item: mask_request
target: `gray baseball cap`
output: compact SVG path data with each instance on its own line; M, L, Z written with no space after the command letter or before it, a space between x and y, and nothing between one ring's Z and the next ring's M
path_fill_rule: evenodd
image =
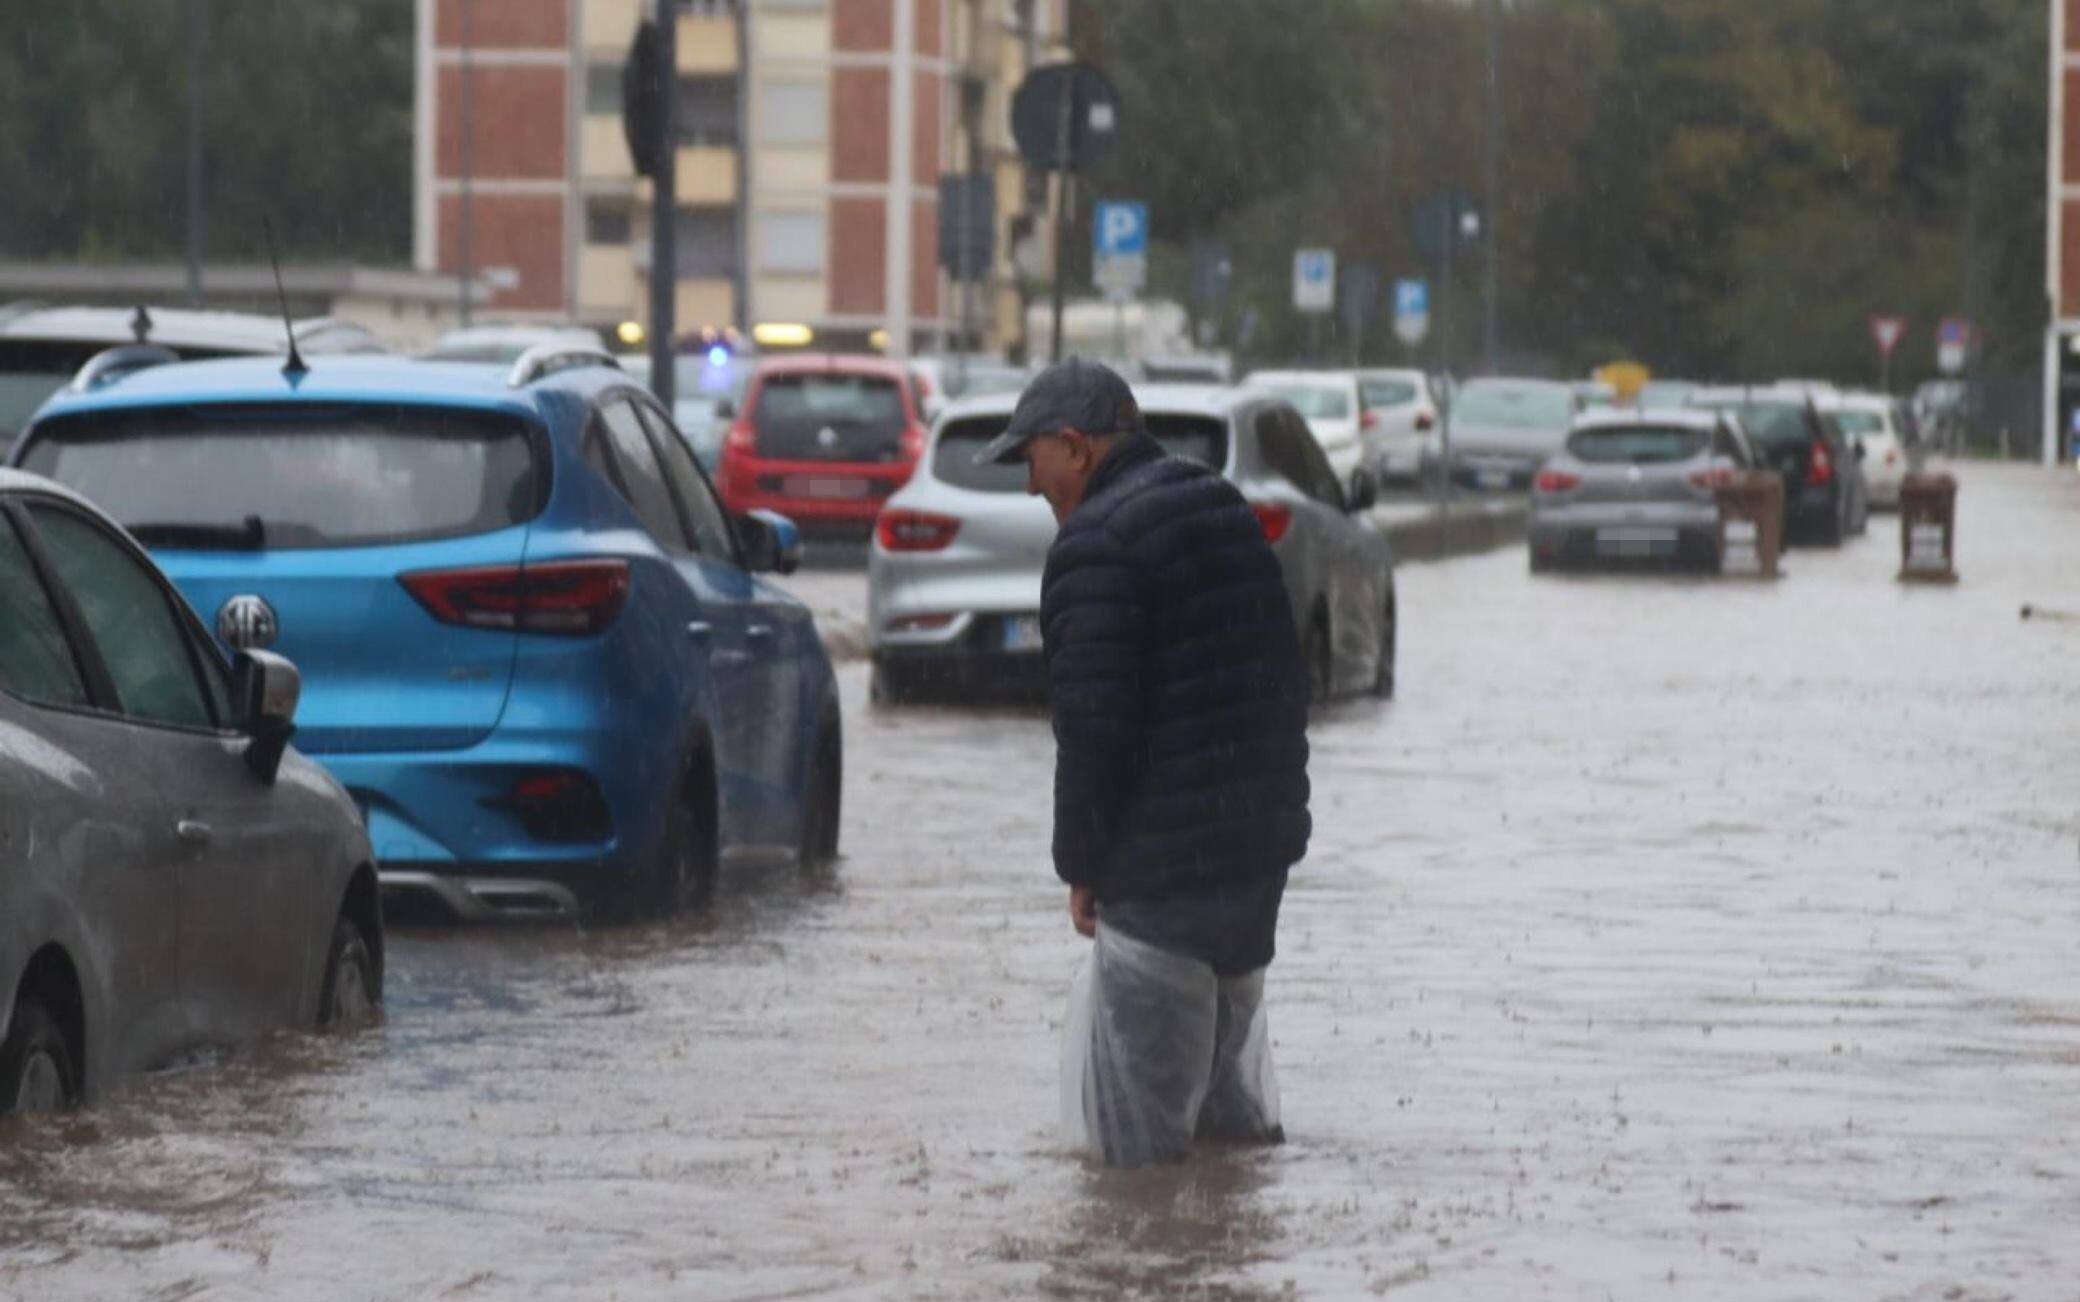
M1142 432L1145 427L1139 407L1125 379L1104 364L1072 356L1043 370L1024 388L1005 431L987 445L975 458L976 464L1010 464L1020 461L1025 444L1037 437L1070 428L1095 437Z

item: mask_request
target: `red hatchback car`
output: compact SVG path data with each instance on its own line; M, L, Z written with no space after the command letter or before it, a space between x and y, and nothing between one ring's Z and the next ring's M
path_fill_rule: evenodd
M774 510L804 524L856 527L861 534L869 531L885 500L908 481L925 445L927 430L916 380L901 363L874 356L794 354L762 360L749 382L742 407L726 435L720 459L718 486L729 512L740 514L756 509Z

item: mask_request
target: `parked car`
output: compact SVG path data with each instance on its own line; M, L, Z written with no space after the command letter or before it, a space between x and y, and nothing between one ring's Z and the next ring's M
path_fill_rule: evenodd
M1246 377L1243 384L1285 400L1299 412L1346 490L1354 485L1355 471L1378 454L1373 442L1380 420L1368 410L1355 371L1256 371Z
M1909 468L1907 413L1900 401L1878 394L1844 393L1832 401L1817 404L1832 417L1847 438L1861 444L1860 459L1872 509L1898 509L1901 486Z
M712 475L718 472L723 437L740 404L757 360L724 350L718 353L700 352L674 354L673 422L704 469ZM615 360L641 387L650 388L650 357L642 354L619 354Z
M143 550L83 498L36 476L0 469L0 1066L0 1114L76 1104L112 1080L204 1047L237 1045L278 1027L361 1023L381 1005L384 943L373 856L353 802L322 770L289 747L299 679L289 662L263 652L229 662Z
M1675 408L1686 405L1690 396L1699 386L1687 380L1657 378L1647 381L1636 394L1632 406L1642 410Z
M719 479L723 499L733 513L763 509L785 513L804 522L865 534L888 498L907 482L923 451L927 434L922 395L911 372L903 363L878 357L799 353L766 359L759 364L724 442Z
M935 355L911 358L909 363L916 380L925 418L929 422L950 401L963 397L1002 392L1016 393L1023 389L1028 377L1026 370L998 358L986 356Z
M1039 619L1042 572L1057 526L1044 499L1028 495L1025 466L974 465L974 457L1009 423L1015 396L993 395L956 404L942 417L917 476L890 500L877 523L867 571L875 696L896 702L928 692L963 692L1000 685L1034 688L1044 682ZM1250 500L1281 563L1319 697L1353 691L1393 694L1397 618L1391 549L1369 517L1375 488L1370 471L1358 470L1358 495L1350 499L1297 410L1271 394L1251 389L1144 385L1135 392L1150 432L1166 449L1220 470Z
M1535 573L1566 564L1605 560L1679 561L1716 571L1719 561L1717 489L1757 465L1755 453L1734 417L1695 408L1643 411L1598 410L1583 414L1571 431L1562 450L1543 466L1534 479L1529 530L1530 567Z
M1415 369L1370 369L1357 372L1358 386L1367 411L1378 416L1371 441L1376 450L1375 467L1382 480L1392 482L1413 482L1436 470L1439 455L1438 434L1439 406L1426 373Z
M1585 411L1600 408L1612 408L1619 405L1619 395L1615 386L1606 381L1591 378L1572 382L1571 386L1577 401L1578 409Z
M586 326L524 323L490 323L445 331L431 348L420 354L421 359L431 361L472 362L509 366L531 350L552 347L595 349L602 347L602 337L598 331Z
M1527 488L1543 463L1561 449L1582 402L1569 384L1550 380L1483 377L1465 382L1458 390L1450 421L1450 472L1453 482L1469 487L1492 490Z
M89 359L117 345L148 344L181 359L282 355L288 348L283 318L256 314L143 307L54 307L18 305L0 309L0 461L26 421L46 399L72 381ZM381 344L363 327L328 317L299 319L294 325L299 348L307 355L382 352Z
M705 895L722 848L784 846L814 861L835 854L842 748L833 674L805 607L758 575L791 569L798 544L792 524L768 513L731 520L662 409L602 352L548 348L500 367L341 358L295 374L258 361L162 365L51 403L17 447L17 461L89 494L144 542L231 648L277 647L299 660L308 678L299 738L361 804L387 893L436 902L458 918L671 910Z
M1866 531L1870 501L1863 473L1864 449L1816 406L1815 392L1827 401L1831 390L1800 382L1785 386L1704 388L1691 394L1690 406L1735 415L1755 448L1763 467L1776 470L1784 479L1785 543L1811 538L1827 545L1838 545L1848 536Z

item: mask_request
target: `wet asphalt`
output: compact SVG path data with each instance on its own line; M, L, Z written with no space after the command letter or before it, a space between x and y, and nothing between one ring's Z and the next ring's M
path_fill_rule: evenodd
M1334 705L1314 722L1317 842L1293 878L1268 994L1289 1142L1279 1149L1206 1151L1178 1169L1100 1172L1055 1141L1057 1030L1079 955L1047 857L1051 740L1037 713L869 708L863 664L841 667L849 740L843 861L819 875L782 863L731 863L710 915L617 930L491 929L393 934L387 1024L351 1037L282 1036L252 1050L126 1083L84 1113L0 1125L0 1297L30 1299L1355 1297L2072 1298L2080 1246L2080 480L2027 468L1965 467L1956 588L1901 586L1894 517L1837 551L1794 551L1776 584L1640 574L1531 577L1521 548L1401 570L1401 698Z

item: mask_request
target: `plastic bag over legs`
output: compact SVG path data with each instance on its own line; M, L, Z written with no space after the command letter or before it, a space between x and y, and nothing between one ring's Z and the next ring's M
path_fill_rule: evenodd
M1183 1157L1194 1137L1243 1141L1274 1141L1282 1137L1262 999L1263 971L1223 980L1207 965L1135 940L1100 923L1091 956L1073 983L1065 1025L1062 1064L1062 1117L1065 1139L1117 1166L1140 1166Z

